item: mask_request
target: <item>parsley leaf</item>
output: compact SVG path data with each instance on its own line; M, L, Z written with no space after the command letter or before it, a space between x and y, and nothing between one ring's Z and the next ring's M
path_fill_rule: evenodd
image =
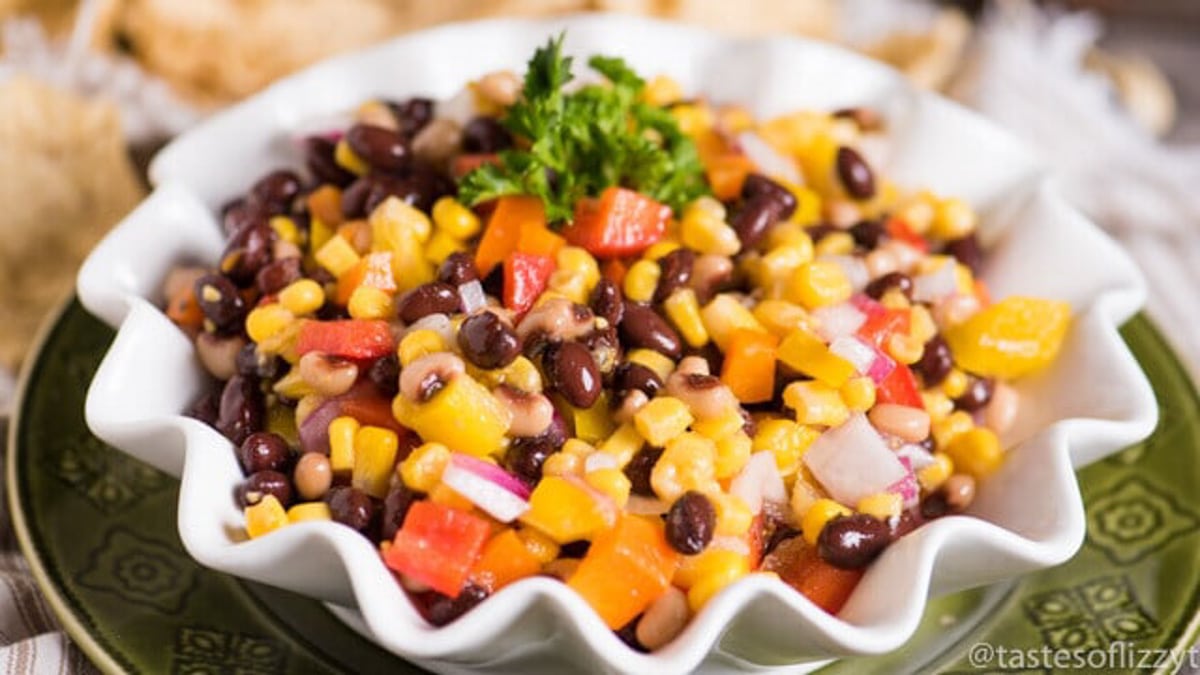
M679 128L669 111L639 101L645 82L620 58L593 56L587 65L607 79L608 83L588 85L566 94L561 88L572 79L572 58L562 55L563 34L536 50L528 65L521 98L508 109L500 123L522 142L515 148L500 153L498 164L485 164L464 177L459 187L459 198L472 205L504 195L528 194L542 198L550 222L571 220L577 200L597 195L607 187L617 185L637 190L679 211L690 200L708 192L695 144Z

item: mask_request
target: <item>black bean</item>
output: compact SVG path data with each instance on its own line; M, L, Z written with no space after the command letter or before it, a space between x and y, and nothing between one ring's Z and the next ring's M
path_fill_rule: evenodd
M875 188L873 172L862 156L853 148L842 146L837 150L836 163L837 173L842 184L848 194L857 199L868 199L874 196Z
M464 252L455 252L446 258L439 268L437 280L448 284L456 288L466 283L478 280L478 273L471 255Z
M921 517L927 520L933 520L951 514L953 510L948 502L946 494L940 491L937 491L923 498L920 503L920 513Z
M463 129L462 144L464 152L476 154L492 154L511 147L513 142L511 134L495 119L490 117L481 116L471 119Z
M393 352L373 361L367 371L367 378L384 397L393 398L398 392L399 362L397 354Z
M403 297L397 308L397 316L403 321L410 324L432 314L452 314L460 311L461 303L456 287L443 282L429 282L412 290Z
M624 316L620 326L620 336L627 345L634 348L646 348L656 351L676 360L682 356L682 344L678 334L670 325L649 306L636 303L626 302Z
M225 385L221 398L216 428L234 443L240 445L250 434L262 429L264 414L264 401L256 379L235 374Z
M925 386L933 386L941 383L953 367L953 358L949 347L940 335L936 335L924 345L922 356L912 367L914 371L921 375Z
M192 403L184 412L185 416L198 420L213 427L218 419L221 394L221 388L212 388L205 392Z
M739 412L743 420L743 432L748 436L752 438L756 435L757 429L757 423L748 410L744 408L739 408Z
M261 268L255 276L255 284L259 291L265 295L275 294L291 283L304 277L300 257L290 257L282 259L275 260Z
M628 646L634 650L641 653L649 653L648 649L638 641L636 634L638 625L643 615L639 615L627 623L626 625L614 632L618 638Z
M230 238L221 257L220 266L221 271L241 287L253 283L258 272L272 260L274 242L278 235L268 224L259 222L248 225L237 232Z
M291 457L291 451L286 441L279 435L268 432L255 432L247 437L240 445L238 457L245 473L251 474L266 470L281 471L285 468Z
M367 494L359 489L347 486L338 486L331 489L326 496L326 501L330 509L332 519L360 532L366 530L375 514L375 505Z
M637 452L625 467L624 472L631 484L631 493L643 496L653 497L654 493L651 483L651 477L654 466L662 455L665 450L647 445Z
M692 250L685 248L678 248L659 259L660 276L654 295L654 302L664 302L675 290L687 286L691 278L696 255Z
M437 592L428 605L427 616L428 621L435 626L444 626L454 621L478 605L488 597L488 591L482 587L468 582L454 599Z
M983 378L970 375L967 387L963 394L954 401L957 407L968 412L973 412L982 408L990 402L994 391L994 381L990 378Z
M770 230L781 221L780 204L768 195L759 195L744 201L733 217L730 224L735 230L744 249L750 249L757 245Z
M275 496L282 506L287 507L292 503L292 489L291 484L287 476L277 471L269 470L263 470L252 474L237 487L236 494L238 503L242 506L251 506L260 502L263 497L269 494Z
M481 368L488 369L502 368L510 364L521 352L521 342L515 331L511 327L490 311L483 311L469 317L462 322L457 337L458 343L465 357L473 364Z
M355 180L355 174L340 166L335 159L335 142L322 137L310 137L305 140L305 165L316 180L321 183L327 183L342 187L349 185Z
M595 287L591 295L589 305L595 315L603 318L614 328L620 324L624 315L624 304L622 294L617 284L606 278L602 278Z
M380 203L393 196L428 213L438 198L455 192L456 186L445 177L430 170L418 166L401 178L393 175L379 174L372 177L372 186L363 205L365 214L370 214Z
M348 219L362 218L366 216L366 201L375 185L375 177L365 176L355 180L346 187L341 193L340 206L343 216Z
M688 491L676 500L671 506L666 515L665 526L665 533L668 544L677 551L686 555L698 554L706 548L713 538L716 522L716 511L710 500L699 491Z
M833 566L845 569L859 569L864 567L877 557L891 542L890 529L886 523L870 515L860 513L836 518L825 525L818 538L818 552L821 558Z
M877 248L879 244L886 234L886 230L881 222L877 220L865 220L856 224L848 230L857 245L863 248L870 250Z
M399 132L408 139L413 138L419 132L433 119L435 104L432 99L420 97L413 97L401 103L389 102L389 106L397 120L399 127Z
M576 342L550 344L543 354L543 367L549 387L559 392L572 405L578 408L589 408L597 401L602 389L600 372L596 362L588 348Z
M507 469L530 487L534 486L542 477L542 468L546 459L557 450L551 439L539 436L531 438L521 438L514 440L505 454L504 458Z
M266 225L270 214L265 211L261 205L251 200L241 199L226 206L222 213L222 225L225 235L231 236L252 224L259 224Z
M235 332L240 330L242 322L248 310L236 286L225 276L218 274L207 274L197 279L194 285L194 291L198 304L205 318L213 324L213 328L219 332Z
M841 231L840 229L828 223L821 223L808 228L807 231L814 244L819 242L828 235Z
M268 354L260 353L255 344L251 342L245 345L239 352L235 360L236 371L241 375L252 378L258 378L264 380L273 380L281 374L287 363L280 357Z
M365 124L355 124L346 132L345 139L351 150L373 168L385 172L400 172L409 166L409 151L404 138L399 132L382 127Z
M381 539L391 541L402 526L409 509L420 497L419 493L415 492L400 484L395 484L391 488L383 501L381 520Z
M641 364L630 362L625 362L618 366L614 373L613 382L613 389L617 392L626 392L637 390L643 393L649 398L653 398L664 386L662 379L651 369Z
M983 256L976 234L972 233L965 237L947 242L944 248L943 252L951 255L971 270L973 274L978 275L981 269Z
M935 448L935 440L931 435L926 437L916 444L932 454Z
M257 181L251 189L250 194L255 201L271 214L277 215L286 213L290 211L292 202L300 193L302 189L301 179L293 172L289 170L277 170L269 173Z
M891 289L899 289L911 302L913 289L913 280L907 275L900 272L891 272L873 280L864 288L864 292L873 299L878 300Z
M767 196L777 204L779 208L780 219L785 220L791 218L797 207L797 200L794 194L785 187L761 174L754 173L747 176L741 191L742 197L746 199L752 199L759 196Z

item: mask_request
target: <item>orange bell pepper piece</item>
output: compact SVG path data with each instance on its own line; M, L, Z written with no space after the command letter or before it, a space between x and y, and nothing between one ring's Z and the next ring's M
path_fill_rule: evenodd
M475 264L481 278L485 277L512 252L517 248L523 227L546 227L546 219L544 207L540 198L528 196L506 196L498 199L497 204L489 219L485 230L476 252Z
M326 184L318 188L309 194L306 199L309 212L329 227L338 227L344 219L341 209L341 190L335 186Z
M681 556L671 548L665 538L662 525L637 516L627 515L620 518L615 527L602 533L596 537L574 575L569 578L568 585L588 602L610 628L619 629L643 611L667 590Z
M176 295L168 298L166 312L168 317L177 325L184 329L192 329L197 330L203 325L204 315L200 307L192 283L180 288Z
M746 329L737 329L731 337L722 368L721 379L733 392L740 402L747 403L768 401L773 397L776 360L776 352L779 341L778 337L770 333Z
M754 167L753 163L746 155L727 153L708 157L704 162L705 173L714 195L719 201L730 201L739 196L746 178Z
M525 254L549 257L553 259L557 253L566 243L564 238L550 230L543 221L529 220L521 224L516 251Z
M383 251L369 254L365 256L353 267L337 279L335 298L337 304L345 306L354 290L361 286L373 287L386 292L394 293L397 289L392 269L392 261L393 253L389 251Z
M602 264L601 269L602 276L611 281L619 288L623 288L623 281L629 267L620 259L614 258L606 261Z
M487 542L471 573L471 579L493 593L520 579L538 574L541 569L541 564L513 529L505 529Z

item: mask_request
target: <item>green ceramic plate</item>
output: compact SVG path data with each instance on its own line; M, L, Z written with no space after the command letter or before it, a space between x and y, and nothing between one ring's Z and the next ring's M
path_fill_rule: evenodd
M104 445L89 433L82 418L86 387L114 334L73 301L48 328L39 351L28 368L10 431L7 478L12 512L21 544L60 621L92 660L106 672L211 673L419 672L348 629L318 602L204 569L189 559L176 534L177 481ZM1067 564L1004 584L932 601L919 632L905 648L885 657L845 660L825 669L830 673L1027 670L1047 673L1045 658L1058 652L1062 670L1175 671L1169 656L1184 658L1200 627L1200 398L1178 361L1149 321L1139 316L1122 331L1152 381L1161 407L1161 424L1149 440L1079 472L1088 515L1088 538L1079 554Z

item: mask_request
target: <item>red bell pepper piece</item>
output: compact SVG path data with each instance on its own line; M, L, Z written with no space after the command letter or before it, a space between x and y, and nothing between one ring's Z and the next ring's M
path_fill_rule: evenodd
M490 535L490 527L486 520L465 512L427 500L421 500L411 506L400 529L383 557L388 568L424 583L437 591L453 598L458 596L470 572Z
M584 248L597 257L606 258L627 256L637 254L658 241L665 235L667 223L671 215L670 208L633 190L616 187L606 188L598 199L589 198L581 199L576 205L574 221L562 231L563 236L573 245Z
M928 243L925 238L913 231L906 221L896 216L891 216L885 223L885 229L887 233L891 238L913 247L922 253L928 252Z
M504 282L503 291L505 307L511 310L519 317L529 310L547 286L548 281L556 266L555 261L550 257L516 252L510 254L504 263Z
M902 363L896 363L895 367L890 374L877 385L876 394L876 403L890 403L923 409L924 407L914 375L908 366Z
M851 298L851 303L866 315L867 319L858 331L858 336L882 349L892 334L907 334L910 328L911 311L907 309L890 309L865 295L857 295Z
M499 164L500 160L498 154L488 153L481 153L479 154L461 154L454 158L451 170L453 175L456 179L460 179L472 171L486 164Z
M518 246L522 230L530 227L539 228L546 228L546 219L544 207L540 198L529 196L507 196L496 199L496 205L488 219L487 225L475 252L475 264L481 278L489 275L496 265L502 263Z
M849 570L836 567L821 559L815 547L802 545L794 560L780 571L780 578L815 604L831 614L835 614L840 611L863 575L863 570ZM800 546L797 539L794 543L785 541L785 545Z
M391 353L395 348L394 338L387 322L380 320L362 320L350 319L326 321L310 320L302 324L297 340L297 352L300 356L313 351L354 360L372 360Z

